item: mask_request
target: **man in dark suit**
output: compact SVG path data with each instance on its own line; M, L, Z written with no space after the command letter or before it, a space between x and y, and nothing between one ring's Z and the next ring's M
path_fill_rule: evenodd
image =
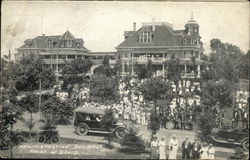
M233 112L233 125L232 123L233 127L236 127L237 129L238 125L238 119L239 121L238 111L236 107Z
M199 152L201 148L201 145L199 144L197 139L195 139L194 143L192 145L192 158L195 159L199 159L200 155L200 152Z
M190 157L190 152L192 147L191 143L188 138L189 137L186 137L184 142L182 144L182 159L189 159Z

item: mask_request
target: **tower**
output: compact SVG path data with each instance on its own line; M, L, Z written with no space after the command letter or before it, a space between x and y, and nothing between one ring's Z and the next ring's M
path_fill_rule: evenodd
M185 26L185 30L186 34L191 35L195 34L193 35L199 35L199 24L194 20L193 16L193 12L192 11L191 18L188 22L187 22Z

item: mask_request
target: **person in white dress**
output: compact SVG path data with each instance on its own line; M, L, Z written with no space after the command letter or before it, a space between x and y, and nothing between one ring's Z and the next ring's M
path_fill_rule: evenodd
M212 144L209 144L208 151L208 159L215 159L215 155L214 157L215 153L215 150Z
M158 144L159 146L159 159L166 159L166 144L167 146L164 135L159 142Z
M176 139L176 135L172 135L174 136L170 139L169 146L170 151L169 154L169 159L177 159L177 155L178 145L178 140Z
M200 150L200 159L208 159L208 148L207 143L204 143L201 149Z
M158 159L158 144L157 137L153 137L153 139L151 143L151 154L150 158L153 159Z

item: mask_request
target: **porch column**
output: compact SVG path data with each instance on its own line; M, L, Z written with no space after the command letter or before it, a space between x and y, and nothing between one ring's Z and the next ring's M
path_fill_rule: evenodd
M132 69L132 72L131 73L133 77L134 73L134 66L133 57L133 53L131 53L131 59L132 65L131 63L132 67L131 65Z
M184 68L184 73L185 73L184 77L186 77L186 72L187 68L185 63Z
M165 66L163 62L162 72L164 76L165 70Z
M124 67L125 64L124 63L126 62L122 61L122 74L124 74L124 73L125 65Z
M199 79L200 75L200 65L197 65L197 67L198 75L197 75Z

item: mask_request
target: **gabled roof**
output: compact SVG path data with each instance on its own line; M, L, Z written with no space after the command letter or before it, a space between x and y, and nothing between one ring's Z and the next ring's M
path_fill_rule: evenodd
M75 39L75 38L68 30L62 35L61 39L65 39L70 40L71 39Z
M183 38L183 34L185 34L183 30L179 30L175 31L170 27L168 25L164 25L164 24L162 25L156 25L154 31L152 26L144 26L139 29L117 46L117 48L127 48L131 47L150 46L176 46L181 45L181 42ZM144 27L147 27L148 30L149 28L153 35L152 42L150 43L139 43L139 34Z
M84 42L82 38L77 38L75 39L73 35L68 31L67 31L62 35L53 35L49 36L41 35L43 36L38 36L32 39L28 39L24 41L25 44L20 47L20 49L33 48L31 49L37 48L41 49L45 49L49 47L48 44L49 40L53 41L52 42L53 48L61 48L60 45L60 40L74 40L73 47L71 48L77 48L88 51L88 49L84 47ZM80 44L77 47L76 43ZM28 42L29 46L26 45Z

